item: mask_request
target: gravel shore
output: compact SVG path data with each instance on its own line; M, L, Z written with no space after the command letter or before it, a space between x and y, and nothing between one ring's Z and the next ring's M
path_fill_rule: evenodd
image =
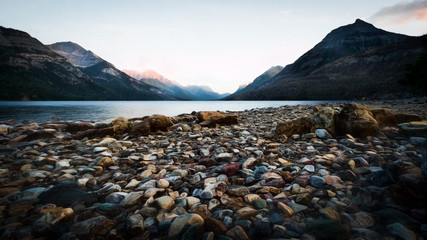
M427 98L406 100L360 102L365 105L335 103L320 105L288 106L247 110L239 112L201 112L170 117L157 115L135 119L117 119L110 123L74 122L30 122L18 123L12 120L0 122L0 239L305 239L427 239L427 169L426 156Z

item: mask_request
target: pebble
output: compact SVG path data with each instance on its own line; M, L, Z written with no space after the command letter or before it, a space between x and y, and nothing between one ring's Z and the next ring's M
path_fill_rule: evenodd
M298 132L289 136L275 136L275 129L280 121L308 118L324 106L305 106L254 109L235 113L238 118L238 124L211 126L199 123L192 114L185 123L174 120L171 128L144 136L135 136L127 132L77 139L78 132L90 127L89 132L101 131L110 124L78 123L69 128L49 123L24 123L0 122L8 127L2 129L0 151L0 224L2 228L1 239L15 239L21 236L48 236L54 238L104 239L150 238L163 239L255 239L259 238L312 239L331 236L342 239L378 239L381 235L387 238L422 239L426 231L422 219L427 210L424 204L427 190L421 167L424 137L396 134L397 130L385 129L382 133L364 138L355 133L336 135L329 126L319 126L314 132ZM27 141L24 133L34 130L54 134L55 137ZM340 112L344 104L334 103L333 111ZM127 127L139 120L123 120Z

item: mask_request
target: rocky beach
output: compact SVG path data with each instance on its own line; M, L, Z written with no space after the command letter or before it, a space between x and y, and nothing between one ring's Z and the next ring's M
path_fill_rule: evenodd
M237 239L241 240L252 239L427 239L427 143L427 97L402 100L291 106L253 109L237 112L194 112L172 117L157 115L131 119L118 118L111 122L64 122L53 119L46 122L19 122L12 120L0 122L0 239Z

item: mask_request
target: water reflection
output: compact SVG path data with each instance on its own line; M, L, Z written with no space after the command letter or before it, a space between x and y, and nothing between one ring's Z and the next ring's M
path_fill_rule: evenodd
M161 114L169 116L175 116L182 113L190 113L193 111L215 111L217 110L224 111L228 110L233 111L240 111L248 109L267 107L277 107L286 105L311 104L317 104L327 102L325 101L42 101L25 102L17 101L12 101L8 102L0 102L0 120L4 120L15 119L19 121L27 120L42 121L46 121L53 117L66 121L84 120L89 121L108 121L120 116L129 118L136 117L140 117L155 114Z

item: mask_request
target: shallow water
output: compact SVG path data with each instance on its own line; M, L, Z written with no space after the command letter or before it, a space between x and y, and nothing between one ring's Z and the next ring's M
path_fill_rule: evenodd
M286 105L292 106L296 105L317 104L331 101L0 101L0 120L7 120L14 119L20 121L28 120L39 121L46 121L53 117L65 121L85 120L86 121L108 121L118 117L124 117L128 118L148 116L154 114L161 114L169 116L175 116L184 113L190 113L193 111L241 111L249 109L269 107L278 107Z

